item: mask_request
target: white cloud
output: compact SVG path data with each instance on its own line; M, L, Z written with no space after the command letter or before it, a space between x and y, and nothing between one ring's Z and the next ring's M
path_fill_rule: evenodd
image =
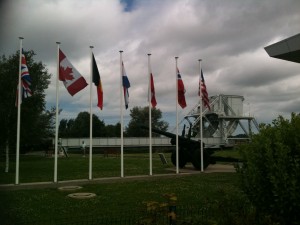
M197 103L198 73L198 59L203 58L203 69L208 89L210 95L222 94L232 94L243 95L259 122L269 122L280 114L289 115L291 111L299 111L299 64L270 58L264 50L265 46L293 35L299 32L300 15L298 11L300 7L300 0L267 0L257 1L247 0L243 1L227 0L168 0L136 1L131 11L124 11L125 5L117 0L89 0L85 1L75 0L19 0L1 2L0 23L0 48L2 54L10 54L18 50L18 36L24 36L24 49L32 49L37 53L36 59L45 63L52 76L46 99L49 107L55 105L55 89L57 41L61 41L61 48L69 59L89 82L90 78L90 45L94 46L94 52L100 72L104 91L104 110L100 111L94 106L94 112L106 122L119 120L120 82L119 50L124 50L123 58L127 74L131 83L130 94L130 107L147 105L147 74L148 68L147 53L152 53L151 60L157 96L158 106L165 115L173 115L175 111L175 56L179 56L178 65L187 90L187 109L179 111L182 116ZM70 118L76 116L79 111L89 111L89 86L72 98L60 83L60 106L64 110L61 116ZM129 116L129 111L125 111L125 116Z

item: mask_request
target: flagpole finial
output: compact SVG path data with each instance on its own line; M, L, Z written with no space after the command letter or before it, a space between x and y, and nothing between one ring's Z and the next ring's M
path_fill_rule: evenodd
M93 47L95 46L90 46L91 49L95 48Z
M20 40L25 39L23 37L19 37Z
M175 59L178 59L180 57L176 56Z
M61 44L61 42L56 42L56 44Z
M198 59L199 62L203 61L201 60L203 59Z
M146 54L149 56L151 56L151 53Z
M122 50L118 51L121 53L124 51Z

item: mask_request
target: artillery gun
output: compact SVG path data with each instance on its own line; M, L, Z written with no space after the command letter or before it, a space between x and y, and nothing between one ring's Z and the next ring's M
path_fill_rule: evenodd
M196 169L200 170L201 168L201 161L200 144L202 143L204 147L204 143L201 142L201 140L195 140L191 139L191 127L189 130L187 137L185 137L185 128L184 126L181 136L178 136L178 143L179 167L182 168L189 162L191 162L195 168ZM152 128L152 132L158 134L171 138L170 144L175 145L176 145L176 134L164 131L158 129ZM203 168L206 168L210 163L210 155L214 152L210 152L209 149L202 148L204 149L203 154ZM173 150L171 156L171 160L174 166L176 166L176 150ZM149 127L142 125L141 128L149 130Z
M233 148L237 143L250 140L252 132L251 123L256 127L257 131L259 131L258 125L254 117L250 115L250 108L249 111L249 116L245 116L243 112L243 105L244 97L237 95L224 95L222 94L209 97L210 106L210 110L203 106L200 100L182 120L179 125L183 123L188 123L189 128L188 135L185 135L185 124L181 136L178 136L179 154L179 167L184 167L187 162L191 162L196 169L201 169L200 144L201 142L206 144L203 153L203 168L205 168L211 163L218 161L234 162L238 159L227 157L213 156L212 154L219 149ZM167 132L156 129L152 129L152 132L171 138L171 144L176 146L176 135L172 133ZM238 127L240 131L245 133L243 138L232 136ZM171 160L174 165L176 165L176 151L174 150L171 156ZM142 126L142 128L150 130L147 126ZM202 127L200 128L200 122L202 118ZM245 128L248 123L248 130ZM202 130L202 135L199 131Z

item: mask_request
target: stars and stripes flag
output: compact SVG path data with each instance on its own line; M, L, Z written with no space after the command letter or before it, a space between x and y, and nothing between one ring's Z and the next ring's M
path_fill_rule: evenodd
M102 84L99 71L97 65L94 55L93 53L92 55L93 59L92 64L92 80L95 85L97 88L97 93L98 101L97 105L102 111L103 107L103 91Z
M20 104L22 103L22 99L24 98L28 98L28 97L32 96L32 92L30 88L31 84L31 79L27 65L26 60L23 49L22 50L21 65L21 95L22 95L20 99ZM16 103L16 107L18 105L18 101L19 85L17 87Z
M177 67L177 77L178 93L178 104L183 108L185 108L187 106L185 98L185 90L186 92L184 85L179 71Z
M201 96L202 96L202 101L204 106L210 110L210 108L208 94L204 78L202 69L201 68L201 72L199 80L199 86L198 95Z
M130 87L130 83L125 70L123 60L122 62L122 83L124 96L125 104L125 109L129 108L128 107L129 101L129 94L128 90Z

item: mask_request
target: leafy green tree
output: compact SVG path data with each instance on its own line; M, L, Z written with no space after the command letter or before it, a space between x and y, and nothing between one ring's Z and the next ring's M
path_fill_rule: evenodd
M63 119L60 121L59 130L59 136L62 137L73 137L71 138L80 137L89 137L90 135L90 113L88 112L80 112L75 119L71 119L69 120ZM104 122L100 120L97 116L93 114L93 122L92 126L93 130L93 137L106 137L106 131Z
M59 128L59 136L62 137L68 137L68 127L67 125L68 121L67 119L63 119L60 121Z
M243 189L257 209L256 211L264 215L270 216L274 222L278 222L283 225L294 224L299 224L300 218L300 131L300 114L291 113L291 120L285 119L281 116L272 121L272 125L261 125L260 129L260 133L254 136L250 144L242 146L241 150L243 158L243 165L238 171L240 175Z
M24 53L26 58L27 64L32 81L31 89L33 93L32 97L23 100L21 107L21 122L20 137L21 153L23 150L22 146L35 146L41 143L46 138L52 135L52 122L53 114L49 111L45 111L45 89L47 89L50 82L50 75L42 62L37 62L33 59L35 54L32 50ZM16 144L17 108L15 105L19 70L19 50L16 53L9 56L2 55L0 59L0 100L1 104L0 111L0 122L1 126L0 131L0 147L4 147L7 142L10 148L14 148Z
M121 125L122 124L118 123L114 125L106 125L106 127L105 128L107 137L120 137L121 134L120 129L121 131Z
M134 107L134 108L130 110L130 113L131 119L126 129L126 135L130 137L145 137L149 136L149 132L147 130L141 129L140 125L144 125L148 126L149 124L149 108L147 107ZM168 123L162 120L161 121L162 116L162 112L158 109L152 108L151 111L152 118L151 119L152 127L155 128L159 129L163 131L166 131L168 127ZM154 134L152 135L154 136L158 136L160 135Z

